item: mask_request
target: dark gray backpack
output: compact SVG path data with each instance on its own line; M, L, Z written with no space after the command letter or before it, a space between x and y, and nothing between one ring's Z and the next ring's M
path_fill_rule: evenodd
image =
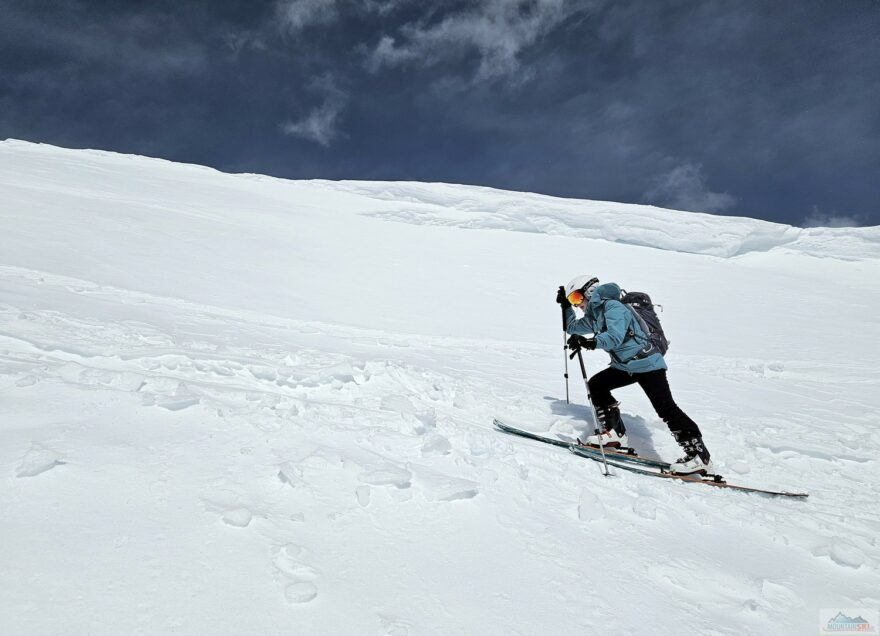
M630 308L642 329L648 337L652 347L647 347L637 357L649 355L657 350L662 354L666 353L670 344L665 334L651 299L647 293L641 292L627 292L622 289L621 301L624 305Z

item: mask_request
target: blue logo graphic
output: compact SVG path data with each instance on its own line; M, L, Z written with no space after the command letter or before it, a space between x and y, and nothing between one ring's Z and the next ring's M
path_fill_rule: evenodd
M842 612L839 612L829 620L823 627L823 633L856 633L865 634L876 633L874 626L860 615L854 617L848 616Z

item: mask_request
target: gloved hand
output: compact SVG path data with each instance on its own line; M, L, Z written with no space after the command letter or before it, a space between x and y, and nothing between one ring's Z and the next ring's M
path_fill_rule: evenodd
M571 307L571 303L567 300L567 296L565 292L564 286L560 286L557 293L556 302L560 304L564 310Z
M579 335L572 335L568 340L568 347L575 351L582 348L589 350L596 350L597 342L595 337L586 338Z

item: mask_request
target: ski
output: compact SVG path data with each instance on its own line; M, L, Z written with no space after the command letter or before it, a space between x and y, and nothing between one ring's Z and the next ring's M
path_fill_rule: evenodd
M720 488L770 496L802 499L808 497L808 493L800 493L784 491L775 491L728 483L719 475L702 477L694 475L679 475L669 472L670 464L668 463L606 448L605 457L608 465L634 473L691 483L698 483ZM503 432L548 444L565 448L576 455L599 462L603 462L601 450L597 447L586 446L536 434L510 426L495 418L494 423L495 427Z
M616 458L609 458L606 454L607 464L634 473L681 481L688 483L696 483L743 492L761 494L770 496L796 498L807 498L809 493L802 493L783 491L775 491L728 483L719 475L700 476L694 475L680 475L670 472L666 469L652 470L618 462ZM596 450L576 445L569 445L569 450L576 455L599 462L603 461L600 453Z
M552 445L570 449L577 448L596 453L601 458L601 451L598 447L588 446L539 435L510 426L495 418L494 425L503 432ZM658 468L665 470L671 468L669 463L640 456L630 449L624 452L605 447L605 453L606 457L621 461Z

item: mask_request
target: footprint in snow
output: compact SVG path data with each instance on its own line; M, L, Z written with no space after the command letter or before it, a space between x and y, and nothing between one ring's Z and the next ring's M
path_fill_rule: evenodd
M739 474L745 474L749 473L751 469L748 463L742 460L734 460L728 464L729 468L733 471Z
M640 496L633 505L633 511L639 516L646 519L652 520L656 519L657 513L657 508L655 502L648 498Z
M592 492L584 487L581 492L579 498L577 511L579 520L589 522L604 519L606 516L605 508L600 499Z
M32 375L26 375L16 380L16 386L20 388L31 386L40 381L36 376Z
M381 630L379 633L385 636L409 636L410 632L410 628L409 624L401 620L379 615L379 617L381 624Z
M280 582L283 587L284 599L291 604L300 604L307 603L315 599L318 593L317 586L314 581L317 577L315 570L310 566L303 562L303 558L305 551L301 546L292 543L276 548L273 564L280 574Z
M128 372L121 372L84 366L74 362L68 362L58 369L58 374L61 379L68 383L88 386L113 388L124 391L133 392L139 391L144 384L144 377L139 374Z
M358 502L361 507L365 507L369 505L371 497L371 491L370 486L366 485L361 485L356 488L356 495Z
M300 604L309 602L317 597L317 588L312 582L300 582L287 585L284 591L285 600L289 603L294 604Z

